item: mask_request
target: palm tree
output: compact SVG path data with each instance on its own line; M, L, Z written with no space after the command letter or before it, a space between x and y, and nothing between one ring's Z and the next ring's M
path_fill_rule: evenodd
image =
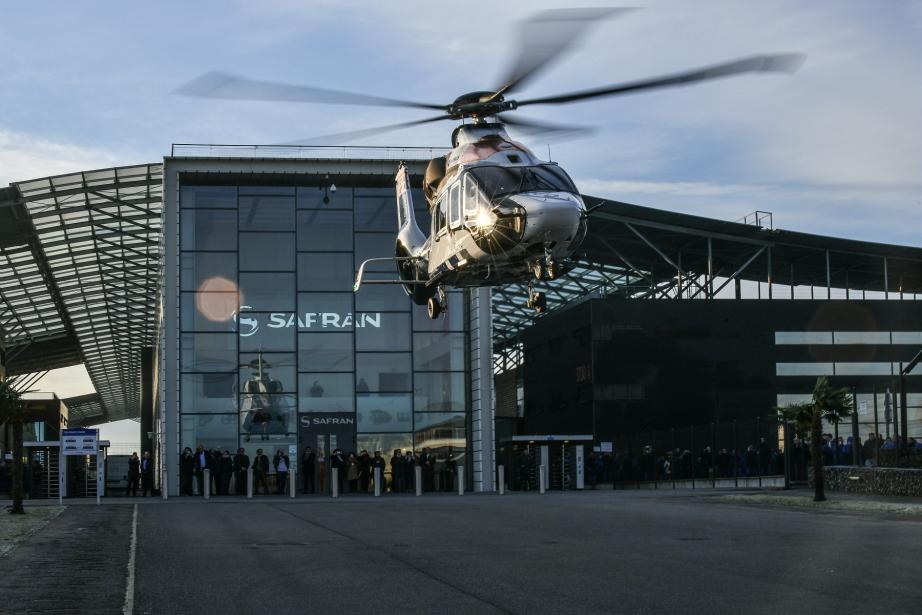
M12 386L8 380L0 379L0 425L11 425L13 434L12 461L12 488L11 492L12 506L10 512L14 514L26 514L23 505L23 470L22 466L23 446L23 426L26 416L26 406L21 397L21 393Z
M814 478L814 501L825 501L824 478L824 471L822 453L822 425L823 419L835 425L849 416L853 410L851 396L847 387L837 388L832 387L827 378L824 376L817 379L810 402L792 404L778 409L780 417L792 421L800 432L810 431L810 452Z

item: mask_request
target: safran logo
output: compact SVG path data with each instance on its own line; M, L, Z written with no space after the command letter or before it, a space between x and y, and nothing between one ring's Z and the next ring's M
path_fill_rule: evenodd
M233 320L237 324L241 338L255 335L260 329L260 322L257 316L267 316L269 321L265 323L266 328L277 329L296 327L300 330L327 329L341 329L355 327L359 328L366 327L381 328L381 316L380 312L371 313L363 312L355 314L351 313L324 312L320 313L308 312L295 314L291 312L274 312L266 314L258 314L243 311L253 309L249 306L241 306L241 311L233 313Z

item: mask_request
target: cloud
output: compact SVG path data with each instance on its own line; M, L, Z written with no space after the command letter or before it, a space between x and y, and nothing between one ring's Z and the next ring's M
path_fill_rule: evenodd
M60 174L145 162L151 160L132 160L127 155L102 148L93 148L55 141L33 135L0 128L0 185Z

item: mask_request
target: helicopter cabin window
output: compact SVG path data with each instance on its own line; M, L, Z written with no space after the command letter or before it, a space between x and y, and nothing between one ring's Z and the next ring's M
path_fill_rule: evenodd
M449 196L449 217L450 227L453 229L460 226L462 217L461 206L461 182L457 181L451 186Z
M447 206L447 195L438 203L437 203L434 209L433 224L433 234L441 234L447 231L447 217L445 213Z

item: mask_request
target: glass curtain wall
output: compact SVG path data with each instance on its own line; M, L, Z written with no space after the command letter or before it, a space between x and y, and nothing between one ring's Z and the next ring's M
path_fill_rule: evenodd
M466 434L464 299L462 292L450 292L447 316L430 322L423 307L414 306L399 285L365 285L359 293L351 292L355 273L363 259L393 255L396 211L393 189L342 186L333 192L318 186L182 186L181 191L180 413L181 447L230 450L243 447L252 460L259 447L271 458L278 449L290 455L293 464L306 442L298 443L299 417L320 413L352 416L356 427L351 441L336 441L345 453L380 450L389 462L395 449L431 453L437 473L464 461ZM421 191L413 191L420 225L427 233L430 222ZM392 262L369 267L369 278L394 279Z

